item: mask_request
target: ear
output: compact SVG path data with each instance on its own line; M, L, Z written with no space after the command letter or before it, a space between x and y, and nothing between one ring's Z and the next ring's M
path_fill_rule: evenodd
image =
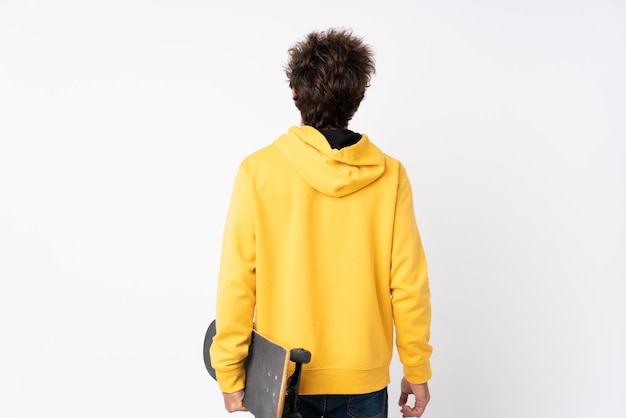
M296 91L293 87L292 90L292 98L296 107L298 107L298 96Z
M295 88L292 87L292 98L296 107L298 107L298 103L297 101L298 99L297 94ZM305 125L301 117L301 123L300 121L301 126Z

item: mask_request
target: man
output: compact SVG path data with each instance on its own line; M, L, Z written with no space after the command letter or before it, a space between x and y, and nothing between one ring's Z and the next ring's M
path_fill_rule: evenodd
M289 61L285 68L295 103L301 114L301 125L290 129L270 145L248 156L241 164L235 180L224 233L217 297L217 332L210 353L227 411L246 411L242 405L245 376L244 365L253 324L260 333L288 348L304 347L312 353L311 363L304 365L300 389L300 411L304 417L386 417L390 362L392 357L394 325L396 332L396 344L404 372L399 403L404 416L421 416L429 400L430 358L430 294L424 253L415 220L411 187L403 165L377 148L366 135L348 130L348 123L358 109L375 69L372 49L349 31L332 29L324 32L312 32L289 50ZM415 396L414 406L406 404L409 393Z

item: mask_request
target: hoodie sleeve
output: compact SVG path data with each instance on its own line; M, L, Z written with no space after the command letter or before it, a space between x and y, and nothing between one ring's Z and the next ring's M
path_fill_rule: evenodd
M416 384L424 383L431 378L430 357L433 348L429 345L431 313L429 284L428 280L426 260L415 218L411 186L404 167L400 164L392 252L391 275L391 291L394 322L396 330L396 344L405 375L409 382Z
M253 323L256 290L255 269L256 264L254 222L250 185L243 164L236 176L224 230L217 290L216 334L211 347L211 361L216 373L217 380L221 390L227 394L244 389L245 377L244 365L248 352Z

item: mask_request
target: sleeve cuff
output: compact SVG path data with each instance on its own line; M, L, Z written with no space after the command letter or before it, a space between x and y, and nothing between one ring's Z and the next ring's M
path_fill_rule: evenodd
M422 384L430 380L432 376L430 361L421 365L415 366L404 366L403 370L405 378L412 384Z
M216 375L218 384L221 391L225 393L231 393L239 391L244 390L245 386L245 372L239 368L235 370L227 371L216 371Z

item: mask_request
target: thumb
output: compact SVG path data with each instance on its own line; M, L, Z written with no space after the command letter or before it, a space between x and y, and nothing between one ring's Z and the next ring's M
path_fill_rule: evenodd
M399 406L403 406L406 405L408 398L409 394L405 393L401 391L401 392L398 403Z

